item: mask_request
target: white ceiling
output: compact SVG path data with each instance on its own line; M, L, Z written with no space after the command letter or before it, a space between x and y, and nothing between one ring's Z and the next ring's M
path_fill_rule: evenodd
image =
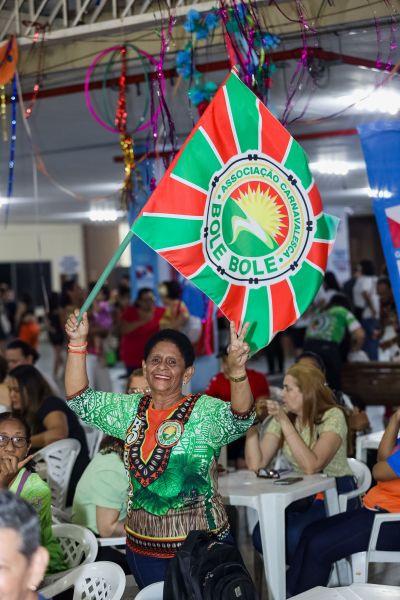
M14 194L10 204L10 222L20 223L38 220L44 222L87 222L89 209L95 204L95 197L111 196L119 187L123 177L123 164L113 162L113 157L120 154L118 135L108 133L96 123L89 113L82 92L38 100L29 121L34 141L50 175L61 185L85 197L85 201L74 199L56 187L49 178L38 173L38 203L34 201L31 145L24 130L21 117L17 119L17 148L15 164ZM382 80L383 74L375 70L329 62L322 65L324 69L320 81L303 118L288 127L294 135L354 128L359 123L395 117L367 113L353 108L346 111L343 115L317 123L309 121L325 117L346 107L348 103L341 100L343 96L352 94L357 89L369 91ZM366 212L370 210L371 200L365 191L368 185L360 144L357 136L332 136L300 142L308 154L312 163L322 159L335 159L345 161L355 168L345 176L314 174L324 201L327 205L335 204L351 207L353 211ZM377 56L376 29L371 23L370 27L321 36L319 41L323 49L374 60ZM180 145L192 128L192 115L196 115L196 109L191 110L186 98L187 84L182 82L176 94L172 85L168 81L167 98ZM285 86L296 68L296 60L278 64L273 79L271 108L279 117L282 113L285 100ZM84 81L84 71L64 71L45 79L44 88ZM0 198L6 195L9 145L0 141ZM144 94L143 84L140 97L134 84L128 93L128 111L131 119L140 117ZM213 61L226 56L222 48L210 48L200 62ZM307 88L300 96L291 118L301 113L308 96ZM400 94L399 76L395 76L384 88ZM280 49L302 46L300 39L292 39L283 44ZM383 56L387 51L388 28L382 27ZM219 83L225 78L226 72L211 73L209 78ZM23 80L24 92L32 89L32 78ZM100 91L94 91L92 97L98 102ZM143 135L134 139L137 144L144 140ZM400 58L398 50L392 61L397 62ZM0 219L4 219L4 205L0 212ZM172 56L168 66L174 65Z

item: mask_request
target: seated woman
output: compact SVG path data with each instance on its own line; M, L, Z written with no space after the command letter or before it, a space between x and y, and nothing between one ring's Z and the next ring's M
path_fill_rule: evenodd
M0 414L0 490L8 489L32 505L39 517L41 533L41 544L48 550L50 558L47 570L47 574L61 572L67 568L60 545L53 535L52 530L51 497L50 487L39 476L31 470L29 463L30 459L29 452L31 448L31 440L29 426L23 419L8 412Z
M363 498L363 507L313 523L304 530L297 548L296 555L287 573L287 588L289 595L296 595L316 586L327 586L333 563L355 553L366 551L368 546L375 515L384 512L400 512L400 438L398 438L400 426L400 408L391 417L378 449L378 461L373 470L373 476L377 483ZM379 550L400 551L400 522L386 523L381 526L377 547Z
M42 448L56 441L69 438L77 439L82 446L72 471L67 497L67 505L71 506L76 485L89 462L89 456L86 438L83 428L76 416L69 408L65 401L55 396L45 379L33 365L21 365L10 371L7 381L13 411L19 411L32 431L31 446L34 450Z
M289 368L284 379L283 392L283 405L271 400L267 401L268 413L273 417L264 429L263 435L260 440L257 428L253 427L247 433L245 453L246 462L249 469L256 471L267 466L281 447L284 457L294 471L299 473L310 474L322 472L331 477L335 477L339 494L355 488L355 483L347 459L347 427L344 413L337 405L333 394L326 384L325 377L320 370L308 365L296 364ZM325 516L324 500L311 498L292 504L286 511L286 555L289 565L293 557L302 531L308 524ZM262 551L259 523L253 533L253 542L258 551Z
M85 421L98 427L110 435L125 441L124 460L129 479L128 512L126 527L128 564L140 588L164 579L167 566L191 530L205 530L224 542L231 539L228 520L217 485L217 460L222 446L244 435L254 418L253 400L245 369L250 346L244 341L248 328L248 323L237 333L232 322L228 369L231 388L231 402L227 403L203 394L183 396L182 388L193 376L194 350L188 338L180 332L169 329L158 332L149 339L145 348L143 368L151 393L145 395L104 393L88 388L84 349L87 343L88 331L87 315L78 325L77 312L67 320L66 331L70 340L65 383L71 406Z
M116 537L125 536L125 523L127 514L128 482L123 461L124 441L111 436L106 436L101 443L99 452L94 457L85 470L76 488L72 509L72 522L87 527L100 537ZM96 560L107 560L118 563L128 575L130 571L124 554L111 547L99 547L98 555Z

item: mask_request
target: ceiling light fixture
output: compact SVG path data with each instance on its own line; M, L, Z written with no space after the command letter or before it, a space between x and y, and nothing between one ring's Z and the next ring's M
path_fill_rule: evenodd
M121 211L117 211L116 209L92 209L89 214L89 219L94 222L115 222L122 215Z
M364 89L357 89L353 91L351 95L342 96L338 99L348 105L351 104L355 104L354 108L359 111L379 113L387 113L394 115L398 113L400 109L400 95L397 93L387 89L379 88L369 92Z
M339 175L343 176L348 174L349 170L353 168L351 164L345 161L335 160L322 159L310 164L311 171L314 171L322 174Z
M374 198L391 198L394 194L388 190L379 189L375 188L371 189L372 188L366 188L367 193L369 197Z

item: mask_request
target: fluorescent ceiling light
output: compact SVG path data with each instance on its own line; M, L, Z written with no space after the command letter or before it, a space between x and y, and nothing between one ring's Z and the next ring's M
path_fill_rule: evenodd
M92 209L89 214L89 219L94 222L113 222L123 215L122 211L118 211L115 209Z
M391 198L394 194L388 190L379 189L373 188L375 189L367 188L366 187L366 191L369 197L374 198Z
M354 90L352 94L340 97L339 100L345 104L350 105L355 103L354 108L359 111L379 113L387 113L394 115L398 113L400 109L400 95L392 90L381 88L375 90L371 90L359 89Z
M335 160L322 159L310 164L310 170L323 174L340 175L345 176L353 167L350 163L345 161Z

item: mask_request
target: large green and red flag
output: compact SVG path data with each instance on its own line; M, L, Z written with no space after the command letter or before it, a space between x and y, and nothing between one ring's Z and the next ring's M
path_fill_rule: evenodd
M288 132L241 80L233 69L172 163L133 225L132 231L206 294L237 327L248 320L251 324L247 339L253 352L269 343L274 335L295 322L311 303L322 282L329 251L336 235L337 219L323 213L321 198L309 170L307 158L303 150Z

